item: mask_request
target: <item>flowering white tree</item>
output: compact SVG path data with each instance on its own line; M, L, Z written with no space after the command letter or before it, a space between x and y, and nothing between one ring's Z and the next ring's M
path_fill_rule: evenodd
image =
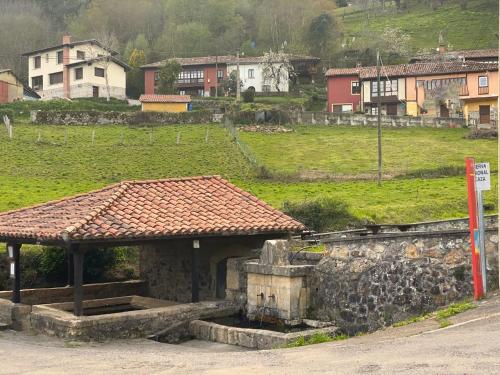
M282 83L287 81L295 76L294 68L290 61L288 54L285 53L283 49L278 50L280 51L275 52L271 50L263 55L263 75L264 81L275 87L276 91L280 92L281 87Z

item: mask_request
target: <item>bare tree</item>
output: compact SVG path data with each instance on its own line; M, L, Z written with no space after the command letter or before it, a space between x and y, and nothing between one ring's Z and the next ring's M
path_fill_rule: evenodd
M263 55L263 73L264 81L270 82L270 85L274 85L277 92L281 91L280 87L283 82L287 81L295 76L294 68L290 61L288 54L286 54L282 47L279 51L275 52L271 50Z
M110 94L109 73L109 68L113 61L113 56L114 52L118 47L118 41L114 33L103 28L95 32L95 39L100 43L101 47L97 46L91 48L90 54L91 54L90 58L96 62L96 64L104 70L104 74L106 90L106 97L107 101L110 101L111 93Z

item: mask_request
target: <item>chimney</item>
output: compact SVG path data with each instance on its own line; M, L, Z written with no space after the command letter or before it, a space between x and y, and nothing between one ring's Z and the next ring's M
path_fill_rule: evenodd
M443 54L447 52L447 48L445 44L440 44L438 48L438 52L441 54Z
M71 36L65 35L62 40L63 48L63 94L64 98L70 98L70 78L69 69L68 65L70 64L70 50Z
M442 31L440 31L438 41L438 51L441 55L442 54L446 53L447 49L446 45L445 38Z

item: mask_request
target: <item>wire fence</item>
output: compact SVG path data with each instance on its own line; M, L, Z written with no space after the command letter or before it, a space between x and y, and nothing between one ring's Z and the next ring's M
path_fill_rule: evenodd
M259 168L263 166L259 161L251 149L249 145L244 142L239 135L238 129L234 125L234 123L228 118L226 116L223 124L225 128L228 132L232 141L235 143L240 151L251 165L251 166L255 168Z

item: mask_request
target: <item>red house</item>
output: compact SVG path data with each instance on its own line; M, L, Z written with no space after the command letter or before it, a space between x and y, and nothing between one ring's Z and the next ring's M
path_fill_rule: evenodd
M359 76L359 68L345 68L341 69L331 69L327 71L328 112L353 112L361 110L361 86Z

